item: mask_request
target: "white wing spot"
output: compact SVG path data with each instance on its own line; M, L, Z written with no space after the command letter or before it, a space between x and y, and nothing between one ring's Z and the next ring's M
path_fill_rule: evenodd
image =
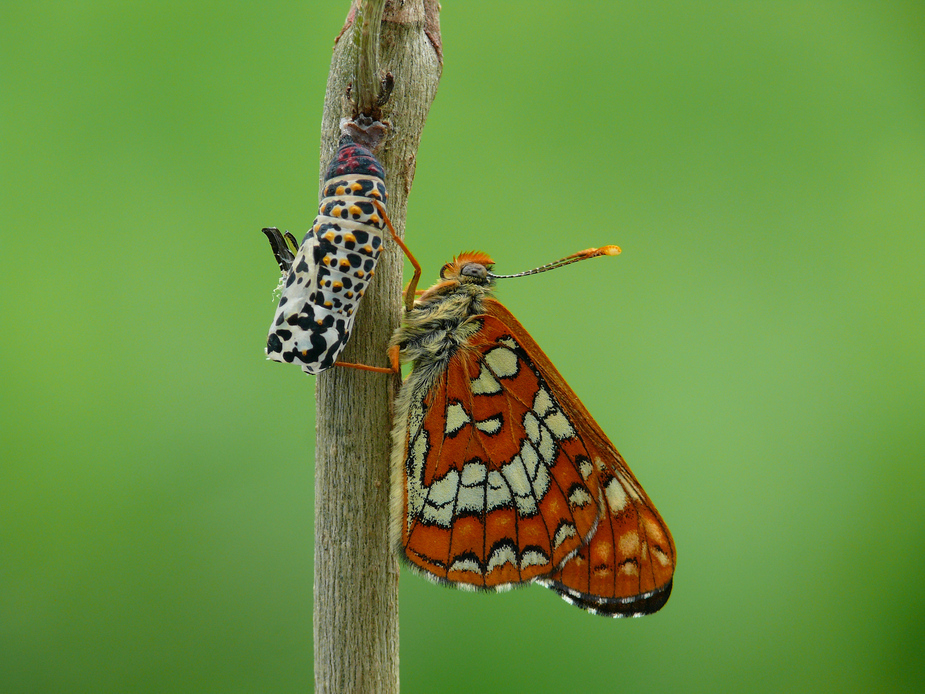
M627 495L621 483L617 478L613 478L606 485L605 490L607 501L612 513L617 514L624 509L628 501Z
M485 482L487 473L486 466L480 463L470 462L464 465L460 477L460 487L457 499L457 512L475 512L480 514L484 513L486 498Z
M509 507L512 501L512 497L508 486L500 472L494 470L488 473L487 505L489 511L504 507Z
M480 463L470 462L464 465L461 474L461 484L467 486L474 486L484 483L486 476L486 466Z
M409 449L407 465L407 481L408 511L406 519L409 531L413 523L413 519L419 515L424 504L426 492L420 482L428 447L427 434L423 430L415 439Z
M540 436L539 425L539 421L532 412L527 412L524 416L523 421L523 425L529 440L535 444L539 441Z
M508 483L514 495L514 500L520 513L526 516L533 515L537 510L536 501L532 494L532 486L529 481L523 464L518 454L509 464L502 466L501 471Z
M553 408L553 403L547 390L541 387L537 392L532 409L538 415L542 417L551 409Z
M593 500L587 489L584 487L576 487L569 496L568 500L571 506L582 507L592 502Z
M632 562L624 562L620 567L620 572L626 575L630 576L634 576L638 575L638 568L636 564Z
M491 435L496 433L501 429L502 421L500 415L496 415L475 423L476 428L483 433Z
M464 485L460 487L457 498L457 514L464 512L474 512L480 514L484 513L485 503L485 492L483 487L479 486L468 486Z
M505 545L497 548L491 553L488 563L487 569L489 573L495 568L502 566L506 563L509 563L516 567L516 557L513 550L510 546Z
M432 483L428 497L428 503L437 506L442 506L450 503L456 498L458 490L459 474L456 470L450 470L444 477Z
M637 490L635 484L619 469L616 471L622 483L624 491L637 503L641 502L641 497Z
M537 512L536 501L532 496L514 496L514 503L517 504L517 512L525 516L531 516Z
M562 411L557 411L545 418L545 422L554 436L560 440L568 439L574 437L576 432Z
M512 461L501 468L501 472L507 481L513 493L518 496L524 496L530 494L530 486L526 471L522 462L520 456L516 456Z
M549 489L550 483L550 476L548 468L544 466L539 466L537 469L537 473L536 477L533 481L533 490L536 498L542 500L545 496Z
M445 433L448 435L454 434L460 430L463 426L471 421L468 415L460 403L455 403L447 407Z
M411 470L417 470L422 469L428 448L427 441L427 434L423 430L415 439L411 447L409 458Z
M628 557L637 555L639 548L639 537L637 533L633 531L629 531L621 536L618 541L618 547L621 554Z
M484 358L486 363L493 372L500 378L509 378L515 376L518 372L518 360L516 354L512 351L504 347L497 347L486 353Z
M501 391L501 385L492 375L490 371L482 364L478 378L471 379L471 392L475 395L487 395L497 393Z
M558 549L562 544L566 540L571 537L574 537L578 534L574 525L566 523L560 526L555 535L553 545L553 549Z
M450 527L452 521L453 503L457 496L458 492L459 473L455 470L451 470L446 476L434 482L429 489L429 494L424 507L423 514L424 519L443 527Z
M535 449L529 442L525 441L522 446L520 455L518 456L522 462L528 478L532 481L532 487L535 499L540 499L544 498L550 486L550 474L547 465L540 465L541 461Z
M481 576L481 571L478 564L474 559L467 558L465 559L458 559L450 566L449 571L451 572L456 571L473 573Z
M521 556L521 570L530 566L541 566L549 563L549 558L543 553L537 550L528 550Z
M432 523L444 528L448 528L451 526L452 514L452 505L448 505L441 507L436 507L428 503L424 507L422 516L427 522Z
M537 472L537 467L539 463L539 458L533 446L529 442L524 441L521 448L520 455L525 467L527 474L530 479L535 479Z
M544 428L541 432L541 438L538 449L540 455L547 465L552 465L553 463L556 451L556 446L548 429Z
M663 540L663 535L661 529L653 519L647 517L644 522L647 535L658 541Z
M579 463L579 469L581 476L582 474L583 479L587 479L591 474L593 470L593 467L591 463L588 459L584 458Z

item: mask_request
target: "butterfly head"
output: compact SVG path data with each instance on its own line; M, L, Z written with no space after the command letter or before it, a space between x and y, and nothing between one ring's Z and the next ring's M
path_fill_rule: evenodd
M442 267L440 274L441 281L421 294L418 301L424 303L438 295L442 296L460 290L465 294L476 298L491 291L497 279L521 277L541 273L590 258L607 255L618 255L621 251L618 246L611 245L598 248L590 248L528 271L507 275L498 275L491 272L494 262L487 254L475 251L464 252Z
M445 265L441 268L440 276L442 280L462 284L470 284L490 287L493 277L490 271L495 262L488 255L481 252L464 252Z

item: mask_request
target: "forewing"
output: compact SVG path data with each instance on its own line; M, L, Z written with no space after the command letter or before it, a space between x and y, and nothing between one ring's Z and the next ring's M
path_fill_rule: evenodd
M486 300L487 312L510 330L536 371L555 395L567 420L575 423L577 435L592 459L597 486L602 490L606 509L594 533L571 558L548 576L536 580L550 588L571 603L597 614L613 616L639 616L657 611L666 603L670 594L676 559L675 548L670 532L653 504L621 456L547 357L514 317L498 301Z
M550 574L570 557L593 535L603 508L602 491L592 461L592 452L577 433L579 424L570 418L551 387L507 325L496 317L481 314L468 320L469 336L429 388L411 393L407 412L400 494L405 512L399 539L402 551L412 565L435 578L464 586L498 589ZM412 373L404 388L412 388L415 380Z

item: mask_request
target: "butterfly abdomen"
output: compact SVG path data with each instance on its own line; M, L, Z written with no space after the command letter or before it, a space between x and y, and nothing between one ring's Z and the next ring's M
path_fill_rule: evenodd
M386 228L384 206L387 199L383 169L369 149L344 136L327 172L317 217L302 242L284 284L276 316L269 332L266 350L267 357L275 361L300 364L306 373L316 374L333 366L348 340L355 318L356 309L374 273L383 245L382 231Z

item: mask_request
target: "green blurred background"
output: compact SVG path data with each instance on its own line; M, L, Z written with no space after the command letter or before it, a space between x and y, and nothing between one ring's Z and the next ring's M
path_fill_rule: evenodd
M925 689L925 512L925 5L919 0L610 3L444 0L445 72L422 142L409 210L408 240L431 281L454 252L479 248L494 255L499 273L524 270L594 244L619 243L622 256L502 285L500 296L542 345L631 464L673 531L680 557L673 596L661 614L618 622L586 615L538 586L497 596L441 589L405 572L401 584L402 683L404 692L677 691L911 692ZM349 2L56 2L8 3L0 12L2 71L2 454L0 488L0 692L300 692L312 688L313 379L262 358L278 273L260 228L272 224L302 235L316 212L320 115L331 50Z

